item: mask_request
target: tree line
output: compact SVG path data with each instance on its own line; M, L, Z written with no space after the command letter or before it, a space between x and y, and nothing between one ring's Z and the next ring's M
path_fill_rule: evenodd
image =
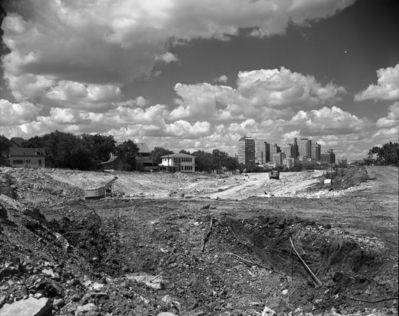
M25 141L21 146L32 148L44 148L46 153L46 166L56 168L64 168L84 170L95 170L99 168L100 163L108 160L111 153L115 154L121 161L123 170L131 171L136 170L136 157L138 154L138 147L133 141L128 140L118 145L112 136L102 135L97 134L93 135L86 134L78 135L56 131L51 133L40 136L33 137ZM226 153L216 149L211 153L203 151L188 152L182 149L180 152L195 156L196 170L200 171L209 172L222 169L231 170L239 169L240 167L236 158L230 156ZM5 164L8 155L8 151L11 146L11 141L4 136L0 135L0 164ZM172 154L175 152L161 147L155 147L150 154L150 158L157 164L161 163L161 156Z
M368 153L368 157L363 161L367 164L391 165L399 165L399 143L394 143L390 142L379 146L375 146L370 149Z

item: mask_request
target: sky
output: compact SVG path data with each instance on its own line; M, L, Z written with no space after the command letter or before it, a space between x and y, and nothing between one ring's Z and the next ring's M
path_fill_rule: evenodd
M239 137L250 136L283 146L296 138L308 137L322 145L322 151L334 149L339 158L356 159L365 158L370 147L399 139L399 4L392 0L85 0L10 0L2 2L0 90L0 136L28 138L57 130L75 134L96 133L114 136L117 141L131 140L174 150L212 150L216 148L235 156Z

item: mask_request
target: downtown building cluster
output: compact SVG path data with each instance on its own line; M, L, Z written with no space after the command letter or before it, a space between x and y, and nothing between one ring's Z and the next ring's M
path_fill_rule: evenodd
M294 142L281 147L275 143L270 143L263 139L257 139L245 136L239 139L238 146L238 162L248 167L260 166L279 167L285 167L289 169L299 164L330 164L335 163L335 154L332 149L331 149L324 153L321 153L321 145L316 142L308 138L294 138Z

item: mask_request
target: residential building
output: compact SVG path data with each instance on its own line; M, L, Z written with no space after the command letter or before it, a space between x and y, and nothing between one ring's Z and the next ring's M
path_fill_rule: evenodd
M298 147L298 154L302 159L307 158L311 158L311 140L306 138L302 138L299 140Z
M14 147L10 147L9 152L9 163L11 167L24 168L36 168L45 167L45 148L28 148Z
M335 163L335 153L334 153L332 148L325 153L321 154L321 162L323 163L327 163L331 164Z
M195 156L183 153L175 153L177 154L173 154L161 156L162 161L159 167L163 170L174 172L178 171L179 172L195 172Z
M312 160L319 161L320 161L321 157L321 145L316 142L311 142L311 156Z
M266 162L270 160L270 144L267 143L266 140L260 139L256 139L255 142L255 163L258 164L262 165L266 163ZM269 147L269 151L268 149Z
M23 146L23 144L26 140L20 137L14 137L10 139L11 145L11 147L18 147L22 148Z
M281 152L277 152L279 153L274 153L273 156L273 161L276 167L277 166L283 166L283 161L286 157L285 158L285 153Z
M255 165L255 141L252 137L244 137L240 138L238 145L238 161L240 164L244 164L246 167L250 167Z
M144 143L137 143L138 151L138 152L135 158L136 160L136 170L141 171L153 171L158 169L157 165L150 157L151 152L147 145Z

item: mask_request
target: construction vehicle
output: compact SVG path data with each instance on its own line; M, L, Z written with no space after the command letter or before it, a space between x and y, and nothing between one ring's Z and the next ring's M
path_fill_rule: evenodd
M107 196L111 196L112 194L112 186L114 182L118 179L118 177L114 177L114 178L103 185L96 187L85 189L85 199L98 199L103 198Z
M269 179L274 179L279 180L279 171L277 170L274 170L270 171L269 175Z

